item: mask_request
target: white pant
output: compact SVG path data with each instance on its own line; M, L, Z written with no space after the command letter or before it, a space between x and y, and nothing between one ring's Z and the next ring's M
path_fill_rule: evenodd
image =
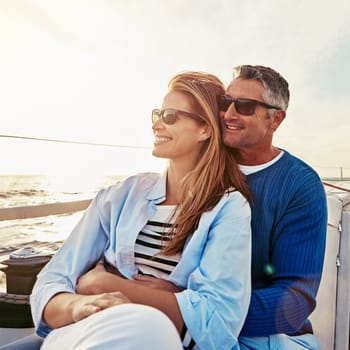
M82 320L78 322L52 331L46 338L41 348L43 350L109 350L113 349L124 350L150 349L151 350L181 350L183 349L180 337L174 325L166 315L157 309L147 306L136 304L124 304L106 309Z

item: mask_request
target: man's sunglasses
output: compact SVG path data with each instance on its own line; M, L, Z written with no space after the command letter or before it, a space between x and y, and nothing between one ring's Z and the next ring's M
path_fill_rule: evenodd
M234 103L235 109L238 113L243 115L250 116L254 114L255 112L256 106L259 105L263 106L269 109L275 109L280 110L281 108L274 106L268 104L264 102L255 100L253 99L249 99L241 98L235 99L228 95L218 95L217 97L218 107L219 105L219 110L222 111L226 112L232 103Z
M160 118L165 123L163 124L171 125L175 123L178 115L179 114L190 117L199 121L203 121L201 117L199 115L184 111L171 108L161 110L159 109L153 109L152 112L152 122L153 124L157 122Z

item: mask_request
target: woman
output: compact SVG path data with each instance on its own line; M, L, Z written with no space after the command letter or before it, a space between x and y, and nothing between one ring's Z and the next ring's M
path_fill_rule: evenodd
M186 72L176 75L171 81L161 109L152 111L152 126L155 137L153 155L169 159L166 172L162 175L150 173L136 175L99 192L82 219L53 259L39 275L31 297L32 312L38 334L44 336L51 332L43 345L43 349L137 349L180 349L184 347L206 349L239 349L237 339L247 312L250 296L250 221L249 192L232 153L221 144L218 107L216 97L225 91L221 82L213 75L196 72ZM98 263L102 259L109 266L106 270L103 264Z

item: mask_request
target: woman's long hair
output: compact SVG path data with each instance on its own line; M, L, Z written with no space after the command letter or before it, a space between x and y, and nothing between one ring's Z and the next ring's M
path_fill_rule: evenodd
M173 228L170 233L171 239L161 252L166 255L171 255L182 252L184 246L187 239L195 230L203 213L212 209L219 201L223 195L229 191L239 191L246 199L250 201L250 193L244 176L239 169L233 150L226 147L221 140L221 132L219 111L216 96L225 93L224 85L215 75L199 72L183 72L173 77L169 83L169 91L175 90L184 93L190 97L195 108L194 112L202 117L204 122L211 131L211 137L204 142L199 161L193 169L187 174L182 183L182 190Z

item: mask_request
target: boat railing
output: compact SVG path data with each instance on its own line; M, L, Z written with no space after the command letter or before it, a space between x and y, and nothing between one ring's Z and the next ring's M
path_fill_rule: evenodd
M12 207L4 208L0 208L0 221L9 220L14 220L32 218L54 215L67 214L76 212L81 211L87 208L91 201L91 199L85 199L81 200L72 201L64 202L57 202L37 205L21 206Z
M349 340L350 320L350 296L349 292L350 278L350 190L333 184L324 182L325 187L327 194L328 220L326 251L321 282L317 296L317 306L310 318L316 335L320 342L321 350L350 350Z

